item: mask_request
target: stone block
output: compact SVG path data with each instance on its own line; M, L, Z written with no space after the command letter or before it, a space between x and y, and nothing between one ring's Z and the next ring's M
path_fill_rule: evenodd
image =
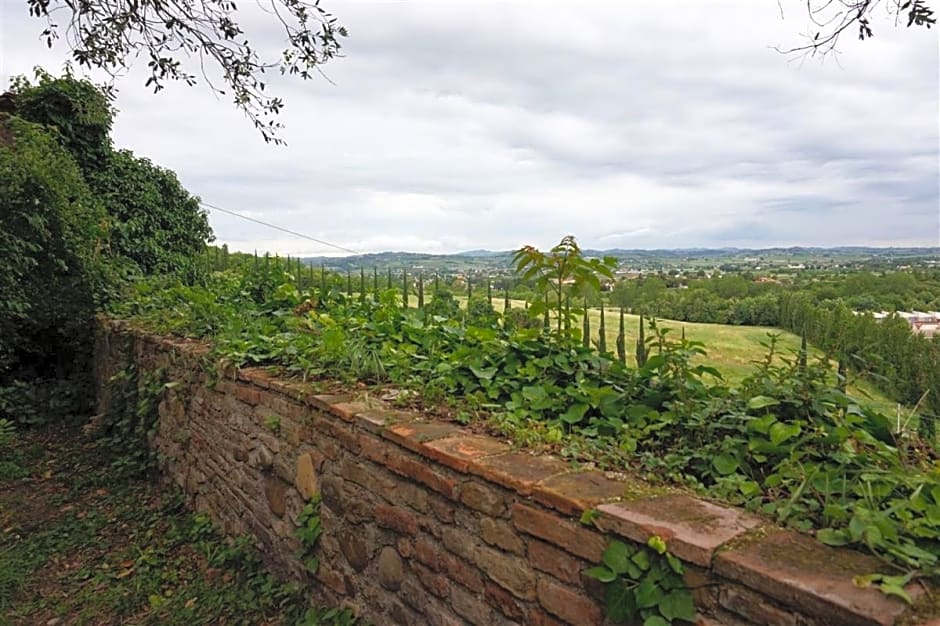
M601 516L594 522L601 528L618 534L633 541L645 544L650 537L656 535L662 537L666 542L668 549L680 559L706 567L710 565L715 551L729 541L758 526L761 522L758 518L740 510L717 505L707 501L685 495L668 495L653 498L598 506Z
M603 535L578 523L560 518L557 514L549 512L521 503L515 503L512 507L512 521L516 528L528 534L544 540L592 563L599 563L607 543Z

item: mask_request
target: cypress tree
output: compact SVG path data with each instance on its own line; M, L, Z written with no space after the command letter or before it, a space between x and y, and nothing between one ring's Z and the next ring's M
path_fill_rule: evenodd
M364 268L360 266L360 275L359 296L359 300L360 304L364 304L366 300L366 286Z
M619 329L616 341L617 356L619 360L626 364L625 335L625 328L624 307L619 307Z
M424 297L423 278L423 274L419 274L418 279L418 308L422 311L424 308Z
M402 280L403 307L403 308L407 309L409 307L408 296L407 269L403 267Z
M472 281L470 276L468 272L467 277L467 309L469 312L470 301L472 298Z
M378 270L376 266L373 267L373 300L378 303L379 296L378 291L379 293L379 285Z
M255 249L254 254L254 267L256 271L259 267L259 259L257 249Z
M685 343L686 339L685 328L684 324L681 328L681 341L684 345Z
M507 287L504 292L504 313L510 310L511 306L509 294L508 287Z
M312 290L314 283L314 269L311 263L310 265L307 266L308 270L308 289Z
M347 295L350 299L353 294L352 282L351 275L351 271L347 269L347 275L346 286Z
M269 266L270 262L269 252L265 252L264 259L264 266L265 274L267 274L269 270Z
M645 341L644 318L641 313L639 324L639 334L636 343L636 359L638 368L642 368L647 363L648 351Z
M489 277L487 279L487 296L488 302L492 308L492 286Z
M601 302L599 334L598 343L598 351L602 354L607 352L605 318L605 307L603 301Z
M386 286L387 290L391 290L393 287L392 275L392 271L390 267L388 267L387 270L387 284Z
M321 263L321 296L325 296L327 289L327 283L326 276L325 265Z
M582 343L583 347L588 348L590 347L590 322L588 313L587 300L585 299L583 304L584 306L582 322Z
M434 294L433 294L435 298L439 295L440 291L439 280L439 276L436 272L434 278Z

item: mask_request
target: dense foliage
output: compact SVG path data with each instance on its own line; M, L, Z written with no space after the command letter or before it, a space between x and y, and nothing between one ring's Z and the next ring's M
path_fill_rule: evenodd
M91 193L73 159L42 126L0 113L0 294L0 384L5 379L9 384L0 387L0 416L18 412L18 421L30 421L41 418L34 411L18 410L31 405L29 394L52 395L60 381L77 378L84 381L89 370L88 325L109 272L102 248L106 235L107 214ZM29 389L8 382L15 380L46 381ZM47 411L50 404L39 402Z
M770 516L793 527L814 532L828 543L853 545L871 551L898 567L901 577L940 574L940 476L936 446L910 429L898 431L893 420L868 408L831 383L831 364L794 355L780 360L772 337L766 362L738 387L724 385L717 371L691 361L704 350L700 344L673 338L652 323L646 341L650 351L644 366L633 370L613 355L584 345L577 330L545 331L540 323L523 329L508 323L497 313L478 318L433 315L434 295L426 309L403 308L394 288L361 298L325 281L325 289L279 262L253 263L238 271L215 272L200 287L155 280L138 282L134 292L113 310L116 315L134 318L157 331L212 338L216 360L229 366L270 365L307 380L340 378L420 391L422 401L461 421L480 419L520 442L555 445L562 453L686 485ZM901 578L880 581L886 590L899 594Z
M121 279L133 274L174 273L193 281L201 269L195 262L212 233L198 201L184 190L173 174L125 151L114 151L109 135L114 115L107 91L67 74L58 79L38 69L35 84L23 77L14 79L0 106L0 176L0 392L0 415L22 423L54 420L70 413L81 413L87 410L92 387L89 383L93 314L114 293Z
M940 309L940 273L934 270L881 272L875 273L862 270L841 274L811 273L785 281L757 281L755 277L738 274L692 279L682 282L655 276L618 282L609 298L615 304L660 317L684 321L741 325L774 326L802 334L835 359L844 360L847 367L863 375L898 402L916 407L929 418L923 421L924 428L933 429L940 418L940 343L913 332L907 322L897 317L875 320L872 311L931 311Z

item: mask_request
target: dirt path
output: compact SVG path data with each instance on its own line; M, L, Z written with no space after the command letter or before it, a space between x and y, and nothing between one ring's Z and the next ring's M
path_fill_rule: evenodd
M111 458L76 428L34 431L18 435L11 448L0 448L0 625L48 626L122 624L337 624L353 624L348 613L309 609L303 591L279 583L266 572L245 541L227 543L217 535L206 518L189 513L178 495L142 477L116 480Z

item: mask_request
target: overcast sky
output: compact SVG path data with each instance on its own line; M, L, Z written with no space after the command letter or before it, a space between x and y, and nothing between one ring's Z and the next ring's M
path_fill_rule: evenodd
M508 249L529 243L544 247L571 233L587 248L765 247L780 245L940 246L940 166L938 29L907 29L879 20L874 40L859 42L848 32L838 57L798 62L770 48L797 44L808 30L804 2L775 0L572 3L453 1L382 3L321 0L349 30L343 57L323 67L331 81L271 81L284 100L285 147L268 145L234 106L201 87L172 86L155 96L143 86L143 72L133 72L119 82L114 142L177 172L184 186L207 202L364 252L388 250L451 252L477 248ZM57 73L68 52L63 46L48 52L38 37L44 23L28 16L26 0L0 0L0 86L37 64ZM331 249L216 212L209 216L219 241L238 249L309 255L329 253ZM277 45L277 30L254 10L242 24L252 40L262 47Z

